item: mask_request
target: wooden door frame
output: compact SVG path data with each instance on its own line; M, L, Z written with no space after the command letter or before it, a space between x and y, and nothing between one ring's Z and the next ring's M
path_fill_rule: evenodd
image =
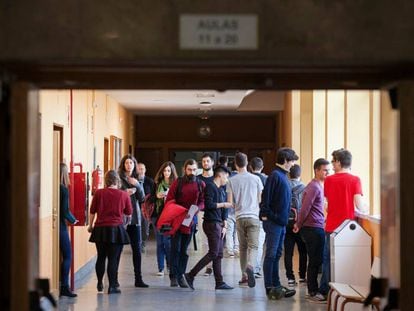
M59 284L61 280L60 269L60 240L59 235L60 217L59 184L60 186L59 178L57 179L58 185L54 183L55 179L53 176L53 189L54 195L58 202L52 202L52 235L53 233L52 242L52 261L53 259L52 268L52 278L50 281L50 286L52 294L59 295ZM63 161L63 154L64 138L63 134L64 130L64 127L60 125L54 124L53 127L53 135L56 131L59 135L59 149L59 153L57 161L57 168L55 165L53 168L53 175L57 174L60 175L60 165ZM55 150L55 141L53 137L53 153ZM55 222L57 227L56 233L54 228ZM57 204L56 208L56 212L54 212L55 204ZM56 276L56 284L53 282ZM53 159L53 164L55 164L54 161Z
M97 64L81 65L73 63L19 63L3 67L22 81L30 81L40 88L115 89L205 89L245 89L317 89L322 87L332 89L378 89L394 85L396 81L414 79L414 67L388 66L367 67L361 66L329 66L322 68L295 66L286 69L273 64L259 65L237 64L231 66L195 61L184 64L155 65L133 64ZM33 84L17 81L12 88L10 129L11 127L10 150L11 159L10 196L10 215L11 221L10 234L12 243L10 261L11 303L12 309L27 310L28 300L23 293L34 288L33 281L38 275L38 237L35 232L38 228L38 198L40 191L33 182L40 184L39 170L40 160L39 156L37 124L34 120L38 112L38 103L31 98L30 92L33 88ZM412 245L414 241L408 241L410 229L406 225L414 221L413 215L406 212L411 209L412 195L410 191L403 193L400 188L402 216L407 213L401 228L401 241L405 246ZM400 133L411 133L413 125L410 119L414 112L411 108L407 108L409 115L402 119ZM414 295L407 295L410 288L402 286L403 307L414 304ZM414 268L408 265L402 273L402 284L408 285L412 279ZM401 171L400 180L411 179L414 174L414 169L410 166ZM27 176L31 182L23 183L20 176ZM413 246L405 250L412 255ZM401 159L406 159L402 153Z

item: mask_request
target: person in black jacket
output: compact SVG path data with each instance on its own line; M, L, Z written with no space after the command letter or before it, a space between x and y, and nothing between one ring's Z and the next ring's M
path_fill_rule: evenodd
M73 215L70 211L69 206L69 192L68 187L70 183L69 181L68 168L66 164L62 163L60 165L60 215L59 238L60 249L62 257L61 266L61 275L60 296L64 296L73 298L78 296L70 290L69 285L69 274L72 258L71 254L72 254L70 241L66 221L72 224L76 224L78 221Z
M121 182L121 189L127 191L130 195L133 210L130 224L127 225L127 230L130 240L133 256L133 262L135 278L135 287L140 287L145 288L149 286L143 282L141 270L141 254L142 250L141 247L142 243L141 230L141 216L140 203L144 202L145 196L144 189L138 180L137 161L132 155L129 154L124 156L121 160L118 172Z
M205 195L205 203L203 223L203 229L207 237L209 249L208 253L193 267L190 272L185 274L184 276L188 286L194 290L193 282L195 275L211 262L213 262L213 270L216 284L215 289L220 290L234 289L224 282L221 270L221 262L223 255L223 244L226 231L227 208L231 208L233 207L231 203L225 201L225 195L223 187L227 182L229 173L227 169L223 167L217 167L214 171L214 179L212 183L207 183L204 191Z

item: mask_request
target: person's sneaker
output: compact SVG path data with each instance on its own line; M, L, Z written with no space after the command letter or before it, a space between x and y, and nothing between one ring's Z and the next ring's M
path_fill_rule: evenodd
M218 285L215 286L215 289L218 290L230 290L234 289L234 288L223 282L222 284Z
M288 285L289 287L293 287L297 285L297 281L296 283L295 279L288 279Z
M189 273L185 273L184 275L184 279L190 289L194 290L193 281L194 283L194 277L192 277Z
M234 256L236 257L240 257L240 253L239 250L234 250Z
M271 288L267 291L267 296L269 300L280 300L285 295L285 291L283 287L281 286L280 286L276 288L273 287Z
M234 252L230 251L228 251L228 255L230 258L234 258L235 254L234 256Z
M170 287L178 287L178 282L176 278L174 277L170 277Z
M208 276L212 275L213 272L212 268L208 267L207 267L205 271L204 276L208 277Z
M317 293L313 295L309 295L308 299L313 302L322 304L327 303L327 300L325 296L320 293Z
M164 272L165 271L161 270L157 272L157 276L164 276Z
M261 278L262 278L262 274L260 272L256 272L255 274L254 272L254 275L256 279Z
M294 296L296 294L296 290L294 289L290 289L286 287L282 286L281 287L283 288L284 292L284 297L287 298Z
M307 283L307 282L306 278L300 278L299 281L299 283Z
M248 287L248 281L246 277L243 277L238 283L240 287Z
M251 288L255 287L255 283L256 285L253 269L250 265L248 265L245 271L247 275L247 278L248 286Z

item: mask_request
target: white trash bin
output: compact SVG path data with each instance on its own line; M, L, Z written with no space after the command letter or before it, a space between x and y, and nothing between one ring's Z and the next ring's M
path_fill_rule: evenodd
M370 287L371 271L371 247L372 241L371 237L356 221L350 220L345 220L330 236L331 271L331 281L335 282Z

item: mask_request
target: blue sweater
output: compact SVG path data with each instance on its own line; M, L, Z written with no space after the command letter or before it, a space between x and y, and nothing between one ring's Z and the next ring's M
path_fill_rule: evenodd
M260 218L266 217L271 221L278 225L282 226L286 226L288 222L288 218L291 201L291 189L287 175L286 171L279 167L277 167L271 174L268 178L262 194L262 200L260 208Z

